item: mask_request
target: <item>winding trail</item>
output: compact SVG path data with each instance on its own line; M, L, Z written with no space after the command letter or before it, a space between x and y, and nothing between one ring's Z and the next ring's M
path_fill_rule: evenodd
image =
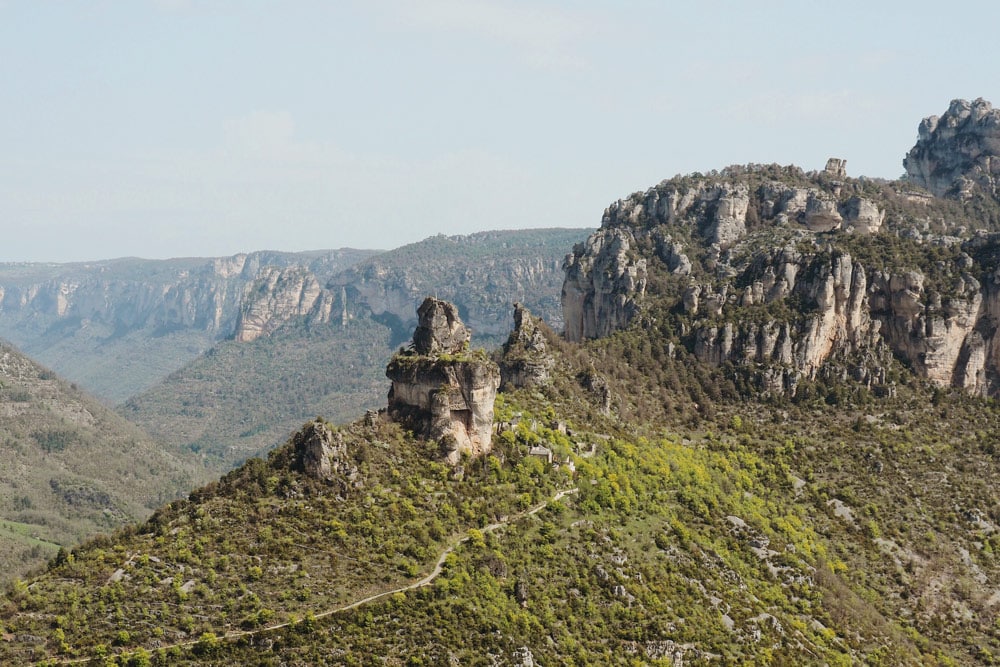
M368 596L345 605L330 609L314 614L312 618L319 619L360 607L383 598L429 585L442 573L446 559L457 548L469 540L471 536L467 534L454 541L442 551L431 572L422 578L409 584ZM559 500L568 495L579 492L577 487L558 491L553 497L529 509L478 529L483 533L490 533L526 517L535 515L550 504ZM288 621L252 630L233 630L217 637L219 642L227 642L246 637L259 635L289 627L301 621L292 622ZM49 658L32 664L58 665L81 664L94 660L95 656L64 659ZM154 650L177 648L190 648L199 643L198 639L157 646ZM117 654L118 658L134 655L134 650Z

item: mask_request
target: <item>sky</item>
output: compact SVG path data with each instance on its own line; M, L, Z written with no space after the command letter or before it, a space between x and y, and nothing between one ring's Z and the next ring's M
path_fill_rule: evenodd
M922 117L945 112L951 99L982 97L999 105L1000 2L975 0L956 5L917 1L501 0L0 0L0 261L85 261L119 257L220 256L261 249L392 248L434 235L533 227L597 227L607 204L672 176L750 162L792 164L819 170L831 156L846 158L848 175L898 178Z

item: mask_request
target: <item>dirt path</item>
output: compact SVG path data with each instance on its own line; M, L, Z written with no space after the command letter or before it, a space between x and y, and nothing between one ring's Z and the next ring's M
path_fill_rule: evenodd
M467 534L453 542L441 553L431 572L418 581L360 599L348 604L316 613L313 617L317 619L352 610L383 598L429 585L441 574L447 557L457 548L470 539ZM528 516L535 515L550 504L578 491L577 487L559 491L550 499L530 509L486 526L479 530L484 533L490 533ZM219 641L232 641L240 638L259 635L291 626L292 622L284 622L252 630L233 630L217 637ZM95 657L90 657L66 659L52 663L52 657L33 664L65 665L87 663ZM196 639L159 646L155 650L177 648L189 648L194 646L201 640ZM122 652L119 657L132 655L132 652Z

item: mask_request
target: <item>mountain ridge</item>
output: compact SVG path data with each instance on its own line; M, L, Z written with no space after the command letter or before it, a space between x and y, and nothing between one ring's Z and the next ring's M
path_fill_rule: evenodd
M147 522L80 546L28 581L14 582L0 616L5 631L0 660L92 661L119 664L570 664L718 664L926 665L993 664L1000 655L1000 500L995 483L1000 415L993 400L950 373L969 366L967 318L985 343L996 324L974 299L995 273L997 202L988 196L940 200L910 183L846 178L843 161L832 160L822 173L777 166L742 167L672 179L609 207L602 227L565 259L565 337L517 307L516 329L496 358L504 389L496 397L491 448L451 459L434 438L420 438L395 421L389 406L340 427L312 419L283 445L157 511ZM937 327L963 330L958 353L934 346ZM455 326L450 346L436 360L461 361L466 331ZM949 359L947 376L933 377L929 351Z

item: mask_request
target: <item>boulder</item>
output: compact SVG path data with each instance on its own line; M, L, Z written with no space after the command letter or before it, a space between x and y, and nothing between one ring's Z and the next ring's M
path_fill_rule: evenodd
M295 468L314 479L338 483L343 491L360 486L359 470L354 459L350 456L345 442L341 434L324 421L318 419L306 424L293 438L295 457Z
M413 346L418 355L458 354L466 350L471 339L471 333L459 317L458 309L454 304L431 297L427 297L417 310L418 324L413 335Z

